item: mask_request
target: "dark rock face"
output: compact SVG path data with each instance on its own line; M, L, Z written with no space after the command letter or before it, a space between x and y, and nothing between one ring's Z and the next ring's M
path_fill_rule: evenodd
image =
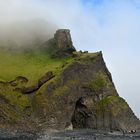
M72 52L76 51L76 50L73 45L70 33L70 30L66 29L59 29L61 30L57 30L54 36L54 40L58 49L57 53L58 53L59 56L70 56L71 53L72 55Z

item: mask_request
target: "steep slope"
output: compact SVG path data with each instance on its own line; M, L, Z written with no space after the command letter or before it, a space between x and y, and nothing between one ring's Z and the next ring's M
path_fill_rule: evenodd
M11 69L9 78L6 77L4 69L6 69L6 65L2 64L2 68L0 76L3 81L0 82L0 119L1 127L5 125L9 125L14 123L18 126L20 124L22 129L26 124L30 125L31 129L35 126L41 126L47 128L64 129L71 125L74 129L85 128L111 130L130 131L135 130L139 130L140 126L140 122L134 114L125 100L120 97L117 92L113 83L111 75L106 66L102 56L102 52L93 53L83 52L76 52L71 40L70 31L64 29L57 31L53 39L49 40L39 47L30 51L30 62L27 66L25 60L26 52L23 56L23 51L20 51L21 65L25 65L24 70L14 67L16 69ZM8 51L12 60L9 62L9 59L5 58L7 61L7 67L14 66L10 62L14 62L15 55ZM31 65L35 68L30 69ZM39 67L35 65L38 63ZM5 53L7 56L7 51Z

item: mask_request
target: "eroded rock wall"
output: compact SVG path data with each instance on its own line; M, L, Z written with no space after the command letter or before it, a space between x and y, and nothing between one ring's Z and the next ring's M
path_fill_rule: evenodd
M106 67L102 57L102 53L98 53L94 56L90 56L83 58L75 60L71 65L65 67L63 72L57 80L51 82L47 85L45 90L40 94L36 95L35 98L36 104L40 104L38 98L42 98L44 106L40 105L37 110L41 110L42 114L38 114L47 122L48 126L55 128L60 128L64 129L67 123L72 123L75 129L84 128L102 129L109 130L117 130L130 131L134 129L136 130L139 129L139 121L133 113L128 105L125 100L120 97L119 96L112 81L111 75ZM48 100L44 104L44 99Z

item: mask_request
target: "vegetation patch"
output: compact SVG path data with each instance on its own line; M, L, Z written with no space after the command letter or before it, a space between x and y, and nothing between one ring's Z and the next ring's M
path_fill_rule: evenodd
M106 78L104 73L102 72L100 72L96 74L96 78L92 81L90 82L88 86L90 86L88 87L94 90L97 91L105 87L107 84Z
M46 52L48 51L34 49L32 50L12 51L8 49L0 47L0 81L10 81L14 79L19 76L23 76L27 78L29 81L27 86L30 86L35 84L36 82L37 84L38 79L48 71L52 71L55 73L53 74L60 72L60 68L64 65L64 63L71 61L73 59L72 57L64 58L51 58L51 52Z
M101 108L103 108L109 110L107 111L111 111L111 113L115 116L119 115L125 111L127 111L129 107L125 100L122 98L118 96L109 96L105 98L99 102L100 109Z
M2 96L9 101L10 104L16 107L16 109L20 111L21 112L23 112L25 108L30 107L31 109L31 104L29 99L28 96L24 95L22 95L22 94L18 92L13 90L13 87L7 84L8 85L2 86L0 86L0 95Z

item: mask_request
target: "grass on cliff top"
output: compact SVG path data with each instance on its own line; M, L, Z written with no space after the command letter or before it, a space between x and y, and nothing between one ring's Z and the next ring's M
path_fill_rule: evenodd
M37 82L39 78L49 71L53 71L55 75L56 74L58 73L62 70L61 67L66 63L71 63L74 59L73 57L59 58L51 58L51 53L56 50L45 50L34 49L18 50L10 50L6 48L0 47L0 81L5 81L5 82L14 80L17 76L23 76L27 78L29 80L28 85L33 85ZM95 56L99 53L83 53L78 56L82 59L83 57L83 59L88 56Z
M31 85L35 83L38 79L48 71L52 71L56 73L59 71L61 66L66 62L70 62L72 59L73 58L68 58L60 59L58 58L52 59L49 52L45 52L36 50L14 51L14 50L9 51L8 49L4 48L0 48L0 81L9 81L13 80L18 76L22 76L26 77L29 81L30 86Z

